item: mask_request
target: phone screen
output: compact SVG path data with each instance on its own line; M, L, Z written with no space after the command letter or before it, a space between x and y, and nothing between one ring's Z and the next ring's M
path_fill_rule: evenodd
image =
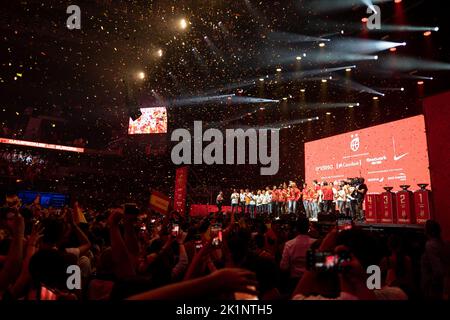
M53 301L57 300L57 294L53 291L44 286L41 286L40 295L40 300L44 300Z
M210 232L212 240L212 245L218 247L216 246L220 246L222 242L222 230L221 226L214 226L212 227Z
M196 240L195 243L195 250L198 251L202 249L203 247L203 245L202 240Z
M172 236L177 237L179 232L179 226L178 224L174 224L172 227L172 232L171 230Z
M246 293L237 292L235 293L234 294L235 300L259 300L258 297L258 296ZM256 288L253 286L248 286L249 289L255 290Z
M338 232L345 231L343 230L348 230L352 229L353 225L353 222L351 218L339 218L341 219L337 219L337 228Z

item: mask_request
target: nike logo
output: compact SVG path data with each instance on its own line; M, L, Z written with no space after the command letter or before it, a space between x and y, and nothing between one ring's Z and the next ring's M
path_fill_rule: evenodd
M398 161L408 155L410 153L405 153L405 154L398 156L394 156L394 161Z

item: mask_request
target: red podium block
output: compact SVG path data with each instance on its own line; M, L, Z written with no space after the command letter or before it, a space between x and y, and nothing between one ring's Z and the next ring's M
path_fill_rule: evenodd
M365 214L366 222L369 223L375 223L379 222L377 216L377 210L378 204L377 206L378 199L378 195L376 194L367 194L365 200Z
M431 195L431 191L426 189L427 184L420 184L421 190L414 192L414 210L416 218L416 222L419 224L425 224L427 220L431 219L432 217Z
M414 196L412 192L407 190L410 186L406 186L401 186L402 191L397 192L396 197L396 205L397 219L397 223L402 224L416 224L414 212Z
M386 187L386 192L382 193L379 197L379 202L380 207L378 211L377 210L379 222L387 224L392 224L396 223L396 197L395 193L390 192L394 188Z

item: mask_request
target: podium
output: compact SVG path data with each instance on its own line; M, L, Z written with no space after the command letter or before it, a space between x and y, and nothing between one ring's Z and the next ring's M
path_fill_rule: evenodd
M425 224L427 220L431 219L432 208L431 203L431 191L425 188L429 185L425 184L418 184L421 189L414 192L414 211L416 218L416 224Z
M414 194L408 190L411 187L407 185L401 185L402 190L396 193L396 202L397 224L416 224L415 218L414 209Z
M377 216L377 210L378 204L377 206L378 199L378 195L376 194L367 194L365 198L365 214L366 222L371 223L375 223L379 222Z
M390 187L385 187L386 192L384 192L379 195L379 199L378 203L380 208L377 210L377 214L379 222L386 224L392 224L396 223L396 194L390 191L394 188Z

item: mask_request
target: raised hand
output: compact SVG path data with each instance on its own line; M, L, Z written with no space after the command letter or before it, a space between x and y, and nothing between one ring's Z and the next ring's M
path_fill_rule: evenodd
M115 208L110 210L110 214L108 218L108 224L111 226L117 226L123 218L124 217L124 213L122 209L120 208Z
M257 295L255 288L257 286L256 275L252 272L244 269L234 268L226 268L217 271L210 275L215 282L218 287L222 290L228 292L237 292L246 293L254 295Z

